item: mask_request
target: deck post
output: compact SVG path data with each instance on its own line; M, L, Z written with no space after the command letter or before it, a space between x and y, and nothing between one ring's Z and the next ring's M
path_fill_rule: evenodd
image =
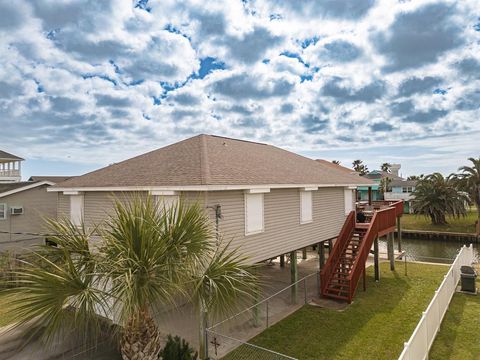
M298 278L297 259L297 255L296 251L292 251L290 254L291 277L291 300L292 304L296 304L297 303L298 283L297 285Z
M395 264L394 247L394 243L393 238L394 240L394 236L393 232L387 235L387 247L389 255L388 257L390 262L390 267L391 271L394 271L395 269Z
M331 239L328 240L329 252L329 257L333 249L333 240Z
M319 268L320 270L323 269L325 262L325 249L324 244L325 243L321 242L319 243L318 244L318 248L319 264Z
M280 267L283 267L281 268L285 267L285 255L281 254L283 255L280 255Z
M378 236L377 236L374 241L374 265L375 281L377 281L377 283L380 279L379 274L379 251Z
M401 222L401 218L399 215L397 218L397 231L398 247L398 251L401 252L402 250L402 237Z
M368 187L368 205L372 205L372 187Z
M306 247L302 249L302 259L305 260L307 259L307 247Z

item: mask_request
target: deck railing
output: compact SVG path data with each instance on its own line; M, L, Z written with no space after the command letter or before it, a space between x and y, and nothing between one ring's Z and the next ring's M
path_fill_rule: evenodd
M372 204L374 207L378 207L380 209L385 206L391 207L395 208L395 213L397 217L401 217L403 214L404 208L404 204L403 200L385 200L381 201L373 201Z
M326 290L329 280L332 276L336 265L339 259L348 243L351 239L353 232L355 228L355 212L351 211L348 216L338 236L332 251L329 255L327 260L320 274L321 282L322 293Z
M14 170L0 170L0 177L16 177L20 176L20 170L16 170L18 169Z

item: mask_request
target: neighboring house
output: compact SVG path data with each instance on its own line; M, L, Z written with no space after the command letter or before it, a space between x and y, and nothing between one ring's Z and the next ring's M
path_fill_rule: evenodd
M47 188L55 184L69 178L63 177L31 177L35 180L20 182L0 183L0 252L8 250L19 251L33 244L45 244L45 236L37 235L45 233L45 218L57 218L57 199L58 195L55 193L47 192Z
M21 181L21 164L24 159L1 150L0 151L0 183L6 183L17 182Z
M404 200L404 213L410 213L413 211L411 205L411 193L415 190L416 181L407 180L399 176L400 164L392 164L389 172L378 170L373 170L362 177L375 181L376 185L372 186L372 201L389 200ZM368 188L365 186L360 186L357 190L357 198L361 201L368 201ZM385 192L381 191L380 186L381 181L387 178L389 179L387 191Z
M210 135L199 135L165 147L66 181L56 186L50 187L47 191L59 193L58 214L70 217L73 222L79 224L83 220L88 227L102 222L113 209L113 197L122 198L139 191L144 196L153 196L159 201L170 203L177 201L180 196L189 201L198 201L206 210L213 221L219 214L219 230L227 240L233 239L232 246L241 246L241 250L253 263L265 260L334 238L338 235L348 214L355 206L354 190L361 185L370 186L372 181L270 145Z
M385 200L404 200L404 213L413 213L412 202L412 193L415 189L417 181L415 180L408 180L403 179L399 180L393 180L390 184L391 191L383 193Z

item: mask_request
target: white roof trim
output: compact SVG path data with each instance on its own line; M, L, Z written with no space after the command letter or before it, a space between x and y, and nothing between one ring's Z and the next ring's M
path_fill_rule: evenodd
M1 193L0 194L0 198L4 197L20 192L34 188L40 186L47 185L52 186L56 184L50 181L40 181L42 182L38 182L28 185L18 188L8 191Z
M177 186L121 186L99 187L56 187L48 188L47 191L52 192L78 191L85 192L116 192L145 191L149 192L176 191L215 191L238 190L269 189L296 188L312 188L316 187L320 188L339 187L373 186L378 184L373 183L371 184L347 184L274 184L252 185L199 185Z

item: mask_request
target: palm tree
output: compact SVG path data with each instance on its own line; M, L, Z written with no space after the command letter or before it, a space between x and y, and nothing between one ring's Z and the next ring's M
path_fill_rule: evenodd
M230 250L229 244L217 244L210 220L198 204L188 206L181 200L170 208L158 206L150 197L135 196L132 200L122 202L115 199L115 211L102 226L88 232L83 225L79 228L69 221L49 221L50 230L58 247L44 247L33 253L35 260L27 262L17 275L20 287L4 290L5 301L16 322L15 327L31 323L43 329L42 333L48 342L63 333L71 336L74 332L95 339L102 326L98 314L113 318L122 328L119 339L123 360L142 359L157 359L160 348L160 334L154 320L154 312L165 304L175 304L180 295L202 306L201 311L222 311L238 303L238 299L254 297L257 280L254 270L236 250ZM95 236L98 244L93 248Z
M413 193L413 208L415 213L430 217L432 224L437 225L447 225L446 216L457 217L466 216L467 212L466 205L470 198L463 192L456 189L454 180L450 177L445 178L442 174L437 173L425 176L423 179L419 180Z
M338 165L340 165L340 161L338 160L332 160L332 163Z
M424 175L422 174L420 175L411 175L407 177L407 180L417 181L424 178Z
M390 169L392 165L389 163L383 163L381 166L381 170L385 172L390 172Z
M480 222L480 158L476 159L472 158L467 159L472 162L472 166L463 166L458 169L463 172L457 175L458 180L460 188L468 193L469 193L471 201L474 202L477 209L477 215L479 224Z
M362 160L355 160L352 162L353 168L353 170L359 173L361 174L359 175L364 175L368 173L368 169L366 165L364 165Z

